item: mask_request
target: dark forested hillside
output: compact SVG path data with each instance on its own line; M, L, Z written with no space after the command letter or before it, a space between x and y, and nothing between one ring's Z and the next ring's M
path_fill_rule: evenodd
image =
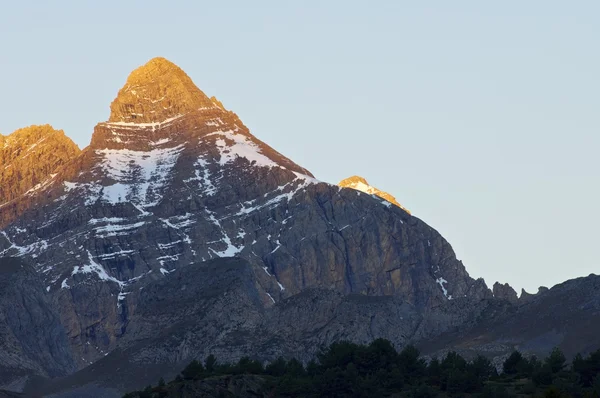
M434 358L426 362L414 346L408 346L397 352L388 340L378 339L367 345L359 345L348 342L338 342L321 351L314 360L304 364L294 359L287 361L282 358L267 364L245 357L234 364L221 364L212 354L203 362L193 361L172 381L167 383L162 379L154 386L149 386L142 391L128 393L123 398L196 397L374 397L384 396L409 397L600 397L600 349L585 357L578 354L570 364L559 349L555 349L545 358L527 357L516 350L509 356L500 369L496 369L488 358L480 356L468 361L455 352L450 352L442 359Z

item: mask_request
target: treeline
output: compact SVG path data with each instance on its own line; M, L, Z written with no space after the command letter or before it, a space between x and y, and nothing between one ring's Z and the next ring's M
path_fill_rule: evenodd
M259 361L244 357L234 364L220 364L212 354L204 362L192 361L177 378L168 384L161 379L156 387L149 386L145 390L126 394L124 398L159 398L175 396L169 393L169 388L210 378L245 374L258 375L264 379L264 391L269 391L268 396L289 397L376 397L393 395L399 397L481 397L485 398L524 397L591 397L600 398L600 349L585 358L579 355L569 364L561 351L555 348L543 361L533 356L528 358L515 350L505 361L499 374L490 360L482 356L468 361L455 352L450 352L441 360L434 358L428 362L421 358L418 350L413 346L407 346L398 353L389 341L380 338L367 345L359 345L348 342L338 342L321 351L316 358L305 365L296 359L287 360L280 358L265 365Z

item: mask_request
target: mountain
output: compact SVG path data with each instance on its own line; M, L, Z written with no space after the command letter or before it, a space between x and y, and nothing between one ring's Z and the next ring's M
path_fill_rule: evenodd
M97 124L90 145L63 166L49 182L36 190L34 195L15 199L14 211L1 211L0 256L16 256L34 265L47 292L58 305L76 366L82 368L110 353L126 335L133 315L141 304L138 292L147 284L168 277L178 268L220 257L241 257L250 264L262 304L266 307L310 288L324 288L344 294L394 295L419 308L430 308L453 298L464 297L475 302L492 294L481 280L472 280L448 243L437 232L402 209L376 197L318 181L313 175L253 136L235 114L197 88L181 69L163 58L156 58L131 73L111 106L109 121Z
M0 181L0 208L10 206L10 202L25 194L32 195L51 180L59 168L77 156L80 152L79 148L66 136L62 130L55 130L49 124L39 126L32 126L18 130L7 136L0 135Z
M10 206L0 207L0 268L19 263L11 277L27 285L27 295L37 302L23 310L32 319L22 326L6 321L15 314L10 300L25 300L13 291L0 308L0 342L10 338L21 349L0 376L0 387L40 393L71 391L72 396L113 396L175 374L189 361L213 353L228 361L247 355L270 361L280 355L309 359L321 346L343 338L363 343L382 336L399 346L416 341L437 341L457 329L470 330L498 307L510 311L522 303L508 301L510 294L490 291L483 280L471 278L442 235L358 177L350 180L347 188L326 183L255 137L234 113L226 109L220 101L203 93L179 67L163 58L156 58L132 72L110 107L110 118L95 127L89 147L66 158L35 190L14 192ZM52 339L29 330L42 326ZM35 354L25 349L33 339L37 341Z
M585 355L600 348L600 335L596 332L600 327L600 276L592 274L588 276L567 281L548 289L541 289L537 294L519 298L518 304L514 305L514 299L498 301L481 313L477 322L467 327L464 324L459 328L431 339L425 339L419 344L426 353L440 357L450 350L455 350L467 356L483 353L501 360L506 359L512 350L517 349L523 352L543 357L554 347L560 347L567 357L572 358L578 353Z
M345 188L351 188L371 195L375 195L381 198L394 205L399 207L405 211L410 214L410 211L408 210L396 201L395 197L386 192L380 190L370 185L363 177L357 176L353 176L343 180L338 183L338 186Z

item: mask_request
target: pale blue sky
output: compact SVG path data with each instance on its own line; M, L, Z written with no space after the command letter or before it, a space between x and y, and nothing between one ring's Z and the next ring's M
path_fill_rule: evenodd
M438 230L449 240L473 277L483 276L490 286L496 279L528 290L599 271L600 175L600 51L600 2L596 1L346 1L229 1L106 1L98 2L66 1L43 2L33 1L5 2L0 11L0 132L6 134L26 125L48 123L65 130L81 147L88 145L95 123L108 119L109 105L131 70L155 56L164 56L181 66L208 95L214 95L239 115L255 135L311 171L322 180L334 183L355 173L364 176L372 184L393 194L401 203Z

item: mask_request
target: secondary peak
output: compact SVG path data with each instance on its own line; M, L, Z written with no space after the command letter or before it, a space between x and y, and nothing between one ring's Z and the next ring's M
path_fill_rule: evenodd
M396 201L395 197L386 192L380 190L372 186L367 182L365 178L356 175L351 177L350 177L343 180L337 185L344 188L351 188L368 194L375 195L399 207L405 211L410 214L410 211L408 210Z

